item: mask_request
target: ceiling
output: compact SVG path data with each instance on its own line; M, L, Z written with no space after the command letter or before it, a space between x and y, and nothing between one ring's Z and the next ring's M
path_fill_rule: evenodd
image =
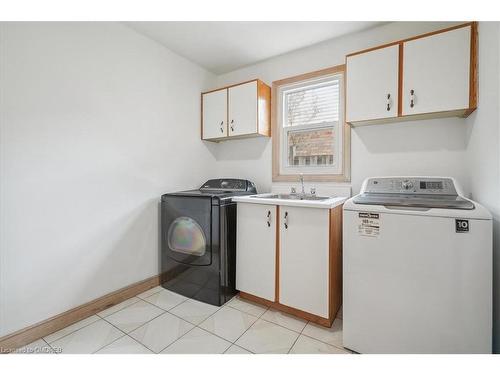
M215 74L222 74L282 54L346 34L367 29L382 23L380 22L348 22L344 21L314 22L276 22L126 22L128 26L158 42L178 54L194 62Z

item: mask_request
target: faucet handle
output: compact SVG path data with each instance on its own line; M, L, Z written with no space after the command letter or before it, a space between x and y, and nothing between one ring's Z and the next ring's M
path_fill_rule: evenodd
M291 194L296 194L296 188L295 187L291 187Z
M315 187L311 187L310 190L311 195L316 195L316 188Z

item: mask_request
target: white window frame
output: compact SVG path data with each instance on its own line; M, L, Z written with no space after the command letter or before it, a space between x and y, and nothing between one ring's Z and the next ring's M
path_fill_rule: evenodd
M345 65L340 65L318 71L284 79L273 82L272 128L273 148L273 162L272 166L274 182L287 181L297 181L299 174L303 174L306 181L331 181L346 182L350 181L350 126L345 123ZM303 126L293 126L288 129L282 126L285 119L284 106L284 91L309 85L316 83L321 84L334 76L339 76L339 122L324 123L320 126L309 125ZM337 154L334 158L334 165L300 166L288 166L288 153L286 149L288 132L292 131L321 129L332 125L334 128Z
M300 81L286 85L280 86L278 90L278 120L280 144L280 148L281 152L279 165L280 169L280 174L284 175L291 174L338 174L341 172L343 155L342 148L343 148L341 123L343 123L344 115L343 110L344 106L343 89L343 73L335 73L316 78ZM301 91L304 87L316 85L321 86L332 80L333 77L339 80L339 90L340 94L339 101L339 120L335 121L318 124L312 124L300 126L283 126L287 121L287 111L284 100L285 92ZM287 140L289 132L326 129L327 128L333 128L334 132L337 136L335 140L334 148L336 152L333 165L299 166L292 166L288 165L288 157Z

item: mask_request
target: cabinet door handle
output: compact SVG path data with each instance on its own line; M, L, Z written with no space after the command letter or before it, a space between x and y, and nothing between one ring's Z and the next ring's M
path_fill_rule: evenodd
M231 125L230 124L231 131L234 131L234 119L232 119L230 123Z
M288 229L288 212L285 212L284 219L284 225L285 229Z
M221 133L225 132L224 131L223 127L224 121L221 121L220 126Z
M390 96L391 98L390 93L388 93L387 96L387 111L390 111L391 107L390 105L391 103Z
M270 227L271 225L271 211L268 211L267 216L267 226Z
M413 108L415 104L415 95L414 95L415 93L413 89L411 89L410 92L410 107Z

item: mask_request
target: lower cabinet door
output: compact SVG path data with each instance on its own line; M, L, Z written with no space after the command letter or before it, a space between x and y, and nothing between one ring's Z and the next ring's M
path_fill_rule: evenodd
M329 209L324 209L280 206L280 227L279 232L280 236L279 263L279 303L284 305L326 318L328 318L329 307L328 294L329 266Z
M237 212L237 239L236 262L236 289L271 301L275 301L275 287L276 249L276 206L246 203L238 203Z

